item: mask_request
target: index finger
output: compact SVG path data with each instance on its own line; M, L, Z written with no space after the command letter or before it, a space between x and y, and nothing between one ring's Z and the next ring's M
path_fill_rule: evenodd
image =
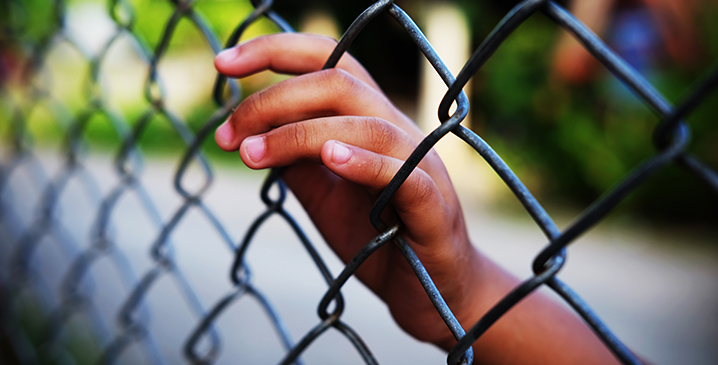
M220 52L214 60L215 66L219 72L227 76L238 78L245 77L264 70L271 70L278 73L292 74L297 75L321 70L325 63L336 46L338 42L328 37L308 34L294 33L281 33L256 38L232 48ZM341 58L336 67L344 70L376 89L381 90L377 84L359 62L346 52Z

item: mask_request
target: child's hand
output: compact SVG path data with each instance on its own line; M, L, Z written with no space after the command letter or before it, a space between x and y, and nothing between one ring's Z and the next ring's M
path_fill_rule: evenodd
M369 211L378 196L424 136L417 127L388 100L361 65L349 55L344 55L336 69L319 71L337 43L333 40L316 36L292 34L280 34L259 38L224 52L215 59L216 68L227 76L242 77L267 69L281 73L302 74L249 96L216 132L216 141L221 148L228 151L238 150L246 166L256 169L286 166L283 178L303 205L325 239L345 263L379 233L369 224ZM454 312L469 307L471 296L466 296L474 274L465 271L478 268L478 256L468 240L460 205L446 171L437 154L432 150L399 190L385 215L387 222L401 220L403 229L401 233L410 243ZM356 273L358 277L387 303L398 324L413 336L422 340L450 345L453 339L405 259L395 246L388 244L373 254Z
M347 262L378 233L369 222L370 209L380 193L424 136L413 123L389 101L362 66L349 55L344 55L335 69L319 71L337 43L333 39L297 34L279 34L255 39L220 54L215 58L215 67L229 77L243 77L265 70L300 75L249 96L217 131L215 137L219 146L226 151L239 150L244 164L255 169L285 167L283 178L302 204L327 242L343 261ZM470 243L459 202L445 169L437 154L432 149L399 189L383 217L388 224L401 220L401 234L416 252L452 311L465 328L472 326L486 311L517 285L518 280L479 253ZM563 307L540 295L532 294L507 313L474 344L475 363L590 363L603 364L615 362L614 358L583 323ZM402 328L417 339L430 342L449 350L456 342L428 298L411 268L395 246L387 243L366 260L355 275L388 304L394 318Z

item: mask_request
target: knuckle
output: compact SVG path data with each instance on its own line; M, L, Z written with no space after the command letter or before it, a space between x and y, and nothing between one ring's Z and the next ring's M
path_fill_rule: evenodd
M254 93L247 98L242 104L246 108L245 112L246 112L248 116L253 117L263 114L267 106L268 99L267 90L261 90Z
M338 68L333 68L324 71L323 74L326 79L326 84L335 95L350 95L357 92L359 85L358 80L346 71Z
M270 50L274 48L277 43L278 37L275 35L261 35L251 40L252 44L257 46L260 49L266 49Z
M385 160L379 157L376 167L373 172L372 181L377 181L388 184L390 180L388 168L387 164Z
M312 135L304 123L291 123L291 129L290 133L292 137L292 140L296 147L301 148L299 147L304 147L310 144Z
M412 200L418 204L423 204L429 202L433 196L435 190L435 186L432 180L425 175L422 171L417 168L411 174L410 179L413 180L411 185L412 195Z
M391 150L393 146L395 146L397 137L396 135L396 131L392 125L382 119L373 117L369 117L363 120L364 128L362 128L368 132L369 143L375 148L377 152L385 152Z

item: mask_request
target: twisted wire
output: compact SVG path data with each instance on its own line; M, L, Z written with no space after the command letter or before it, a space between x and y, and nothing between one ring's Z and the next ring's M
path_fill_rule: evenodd
M416 275L436 309L458 342L447 356L447 364L469 364L474 360L472 345L509 310L535 290L545 285L566 301L623 364L640 364L640 360L618 339L576 292L556 277L567 262L568 246L609 214L626 196L667 165L677 164L718 192L718 173L689 152L690 126L684 119L718 86L718 66L674 107L656 88L567 10L550 0L524 0L507 13L454 77L411 17L391 0L375 1L354 20L323 66L332 69L365 27L383 12L392 16L446 84L447 90L438 108L438 126L426 135L378 197L367 218L379 233L335 277L299 224L284 206L288 192L278 168L270 171L259 192L265 208L252 223L238 244L212 209L203 200L215 177L202 145L242 99L240 83L218 74L212 92L214 112L195 133L183 117L166 106L166 92L158 67L176 35L179 21L186 20L199 32L215 55L221 51L221 42L193 0L169 0L173 9L153 50L149 48L135 28L136 12L128 0L110 0L106 8L116 28L97 54L87 53L64 29L66 5L58 0L52 6L52 31L33 43L20 73L29 81L20 98L2 84L2 97L10 107L8 142L0 168L0 222L8 233L2 249L11 252L5 270L0 270L0 326L21 362L73 361L73 354L65 349L63 334L78 315L88 319L101 347L94 362L117 363L128 349L138 343L150 363L164 363L166 358L149 326L152 309L145 299L165 276L170 276L197 322L180 350L191 363L209 364L218 361L222 344L217 325L227 310L248 297L260 305L284 348L281 364L302 363L302 354L329 329L339 331L367 364L378 362L362 338L341 318L346 304L340 290L367 258L389 241L397 245ZM652 137L656 151L586 209L562 231L519 178L485 140L461 124L469 111L469 100L462 90L506 39L529 18L541 15L572 34L590 53L655 112L659 119ZM476 151L502 179L546 236L547 244L534 258L531 275L498 302L475 323L459 323L416 254L398 232L401 228L383 223L381 214L403 183L435 144L452 133ZM290 228L328 286L317 307L318 323L295 342L269 300L253 283L246 256L248 248L255 243L255 233L273 216L278 216ZM175 247L171 237L192 210L199 212L219 235L233 261L229 271L230 290L207 307L174 257ZM164 119L185 144L172 184L182 203L166 221L142 180L143 155L139 143L151 124ZM143 90L147 109L132 122L112 109L103 90L101 69L110 49L122 37L130 39L137 55L148 69ZM61 42L76 48L90 64L85 86L86 102L77 113L51 95L51 80L43 70L49 49ZM152 266L137 276L114 232L113 215L119 203L133 195L159 233L148 244ZM86 166L87 125L95 115L104 115L119 139L114 161L115 185L105 194L98 187L97 178ZM52 174L40 163L26 117L41 104L50 106L64 135L63 166ZM82 184L86 198L97 207L87 247L83 247L68 233L59 210L70 183ZM95 284L93 269L103 260L112 263L128 291L118 310L115 328L102 316L93 298ZM40 195L33 222L23 224L14 205L6 197L12 195L11 179L25 169L33 175L34 191ZM273 8L273 0L251 0L254 11L239 21L223 47L234 47L252 24L264 17L285 33L294 30ZM56 296L39 266L37 252L52 243L65 255L66 267ZM40 303L45 315L43 334L38 341L16 320L29 297ZM187 187L189 166L199 166L204 180L197 189ZM23 33L22 20L3 26L3 34L13 38ZM27 16L22 2L12 1L6 4L18 17ZM454 102L458 106L452 115L448 112Z

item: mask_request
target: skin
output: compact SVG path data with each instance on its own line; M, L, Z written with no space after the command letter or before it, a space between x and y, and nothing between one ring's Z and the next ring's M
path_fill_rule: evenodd
M330 246L343 261L347 262L378 233L369 222L369 211L376 198L423 137L416 125L390 102L363 67L349 55L344 55L335 69L319 71L337 43L329 38L303 34L278 34L257 38L221 53L215 59L216 70L230 77L245 77L264 70L297 75L246 98L225 123L218 128L215 137L218 146L227 151L239 151L242 161L252 169L286 167L283 177ZM401 220L401 233L418 255L460 323L467 329L520 282L478 251L469 240L460 204L448 175L438 155L432 150L398 191L382 217L388 224ZM476 364L616 363L615 359L584 323L560 304L536 292L513 308L474 344ZM374 253L355 275L386 303L398 325L415 338L432 343L448 351L456 342L437 313L410 267L395 245L387 244Z

